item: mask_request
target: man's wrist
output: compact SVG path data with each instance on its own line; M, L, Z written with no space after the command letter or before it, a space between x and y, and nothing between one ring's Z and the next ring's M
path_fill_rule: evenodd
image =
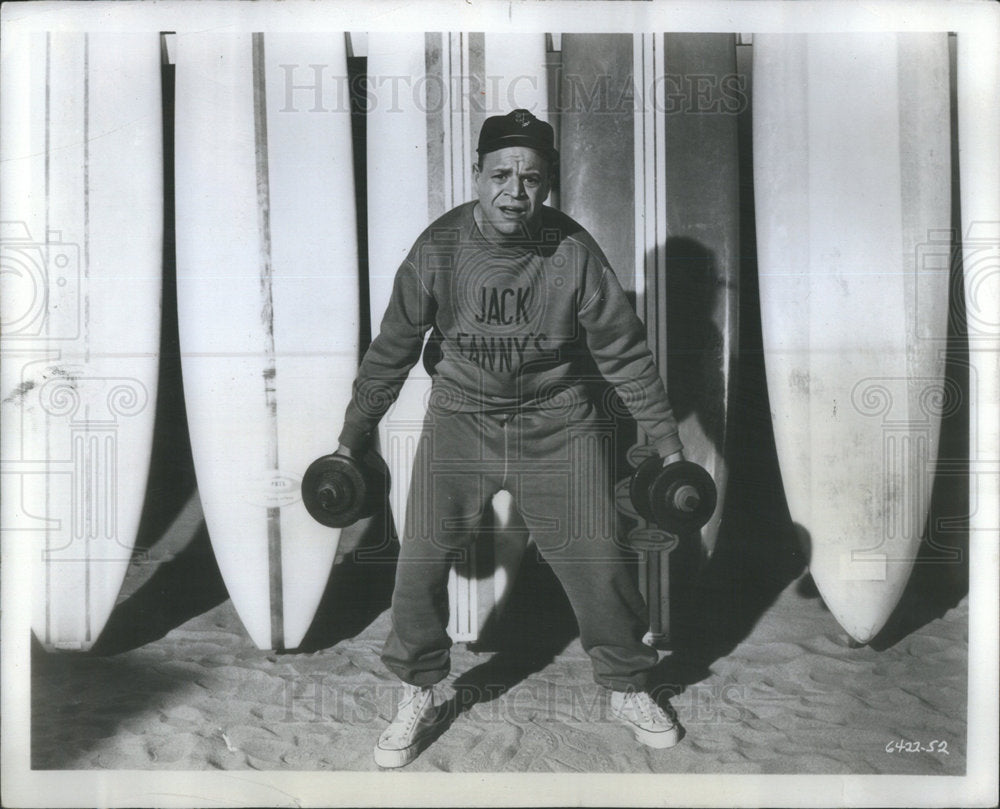
M664 467L684 461L684 455L682 449L669 454L664 457L663 462Z
M683 460L683 445L677 433L674 432L653 442L653 446L657 454L662 458L667 459L671 459L675 456L680 456L679 460Z
M345 425L338 438L338 453L342 448L350 452L350 457L359 457L365 454L372 444L372 433L362 432Z

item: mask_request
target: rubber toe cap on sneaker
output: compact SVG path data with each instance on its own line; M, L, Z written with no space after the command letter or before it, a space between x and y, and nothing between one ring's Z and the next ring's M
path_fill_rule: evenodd
M675 725L672 728L660 730L651 730L637 726L633 726L633 730L637 740L647 746L657 749L666 749L674 746L680 741L681 735L679 726Z
M425 743L425 739L419 739L410 746L400 749L382 747L382 738L374 749L374 758L376 765L382 768L393 769L405 766L417 758L422 751Z

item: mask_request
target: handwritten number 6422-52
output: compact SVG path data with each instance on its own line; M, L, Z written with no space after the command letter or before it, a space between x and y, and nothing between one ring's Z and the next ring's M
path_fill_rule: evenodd
M895 740L887 743L884 750L888 753L935 753L949 755L948 746L948 742L943 740L931 740L926 746L920 742L915 742L903 740Z

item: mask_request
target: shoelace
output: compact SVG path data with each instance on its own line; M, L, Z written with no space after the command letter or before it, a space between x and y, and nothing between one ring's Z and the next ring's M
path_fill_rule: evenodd
M647 694L639 693L628 695L626 702L631 701L633 705L637 705L643 721L650 722L661 719L665 722L671 722L662 708Z
M420 691L416 691L402 709L409 710L409 716L406 725L405 733L409 734L412 730L422 712L423 700L419 700L424 694Z

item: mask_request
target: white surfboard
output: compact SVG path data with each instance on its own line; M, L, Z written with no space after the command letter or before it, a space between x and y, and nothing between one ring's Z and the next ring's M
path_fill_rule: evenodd
M296 648L308 629L327 582L341 533L310 518L300 498L300 478L312 459L335 446L357 365L359 316L357 251L350 118L343 89L346 72L345 36L334 34L208 34L178 34L176 65L176 146L178 313L186 405L198 486L214 551L234 605L254 643L261 648ZM312 64L325 66L317 81Z
M160 325L163 212L160 36L54 32L24 35L5 52L5 89L14 81L28 89L27 103L14 110L5 106L0 214L3 221L0 319L2 323L3 527L32 547L32 629L48 650L87 650L95 643L111 612L129 564L143 505L151 452L156 395Z
M869 642L883 626L906 585L925 527L938 444L941 411L955 402L943 383L949 264L941 259L940 237L950 226L950 152L948 58L946 34L883 34L754 36L754 158L763 339L775 439L790 512L810 553L810 571L828 607L844 629L859 643Z
M373 331L378 325L387 305L395 272L418 235L437 217L457 205L475 198L471 171L479 129L488 115L504 114L517 106L533 109L543 119L548 106L544 39L543 35L370 34L367 72L375 100L368 115L368 175L370 283ZM493 512L467 559L453 569L449 579L450 635L456 641L476 641L489 618L500 610L510 590L529 535L509 493L502 491L492 500ZM430 380L420 363L410 373L397 401L380 424L381 447L392 474L391 506L401 535L410 491L413 464L430 393ZM415 202L401 210L398 202L402 195ZM400 90L391 77L409 77ZM460 88L460 92L441 93L442 88Z

